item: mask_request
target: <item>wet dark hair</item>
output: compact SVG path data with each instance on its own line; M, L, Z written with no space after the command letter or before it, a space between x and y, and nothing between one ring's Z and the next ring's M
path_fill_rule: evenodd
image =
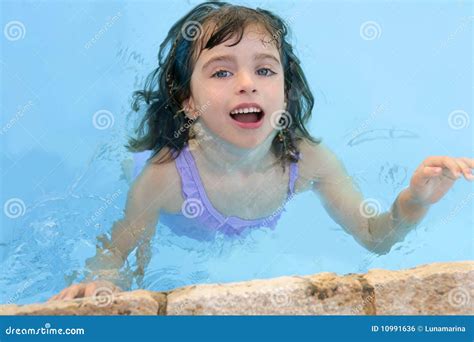
M282 19L269 11L257 8L253 9L222 2L211 1L198 5L174 24L160 46L158 57L159 66L146 78L144 90L134 91L132 109L138 112L141 104L146 104L146 111L135 132L138 136L130 138L126 147L133 152L153 150L151 158L155 156L165 147L171 148L164 158L160 158L157 163L165 162L176 158L177 154L171 152L175 149L179 154L190 138L190 129L194 121L183 114L182 103L191 96L190 82L195 61L203 49L210 49L237 36L236 42L230 46L236 45L241 41L245 28L253 23L267 30L272 38L269 43L275 44L280 54L284 75L285 96L287 101L287 112L280 120L282 129L272 142L272 150L284 167L287 162L298 161L299 157L298 143L303 137L317 144L322 140L313 138L305 127L311 117L314 101L305 76L291 45L287 42L288 26ZM289 113L289 117L283 117Z

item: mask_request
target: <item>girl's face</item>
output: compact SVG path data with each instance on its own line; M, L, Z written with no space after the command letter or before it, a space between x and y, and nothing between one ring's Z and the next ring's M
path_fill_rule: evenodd
M199 116L203 123L218 136L236 146L243 148L253 148L259 145L272 133L276 133L271 122L272 114L285 109L284 82L283 71L280 59L280 55L271 36L263 29L256 26L248 25L241 40L236 46L227 46L235 43L235 37L212 48L203 50L196 62L191 79L191 97L185 102L185 106L196 111L188 116L193 117ZM235 108L241 108L244 113L235 113ZM255 113L245 113L247 111Z

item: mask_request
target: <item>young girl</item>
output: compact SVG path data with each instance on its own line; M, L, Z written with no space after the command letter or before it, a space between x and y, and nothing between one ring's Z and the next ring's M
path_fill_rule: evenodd
M474 159L433 156L426 158L416 170L409 184L396 198L388 212L373 215L367 212L362 194L358 191L343 165L329 148L309 134L305 126L311 118L313 98L298 60L287 40L287 28L282 19L268 11L231 5L223 2L206 2L194 8L171 28L159 51L159 65L147 80L145 89L136 93L134 108L138 111L140 104L146 104L146 113L137 131L138 136L130 140L129 147L135 153L134 180L128 195L125 217L114 224L110 239L103 239L103 248L99 248L96 256L86 261L92 275L100 280L73 285L51 299L68 299L92 295L104 286L118 292L117 274L130 252L137 247L138 273L142 273L149 259L149 244L159 220L178 233L198 239L212 239L217 232L231 236L238 235L253 229L274 228L286 203L296 194L311 190L317 194L331 217L367 249L383 255L422 220L431 204L440 200L463 173L466 180L473 180Z

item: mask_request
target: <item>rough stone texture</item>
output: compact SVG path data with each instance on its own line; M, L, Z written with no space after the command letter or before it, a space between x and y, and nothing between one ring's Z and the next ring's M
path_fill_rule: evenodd
M198 285L185 287L166 292L155 292L142 290L67 301L60 301L20 306L14 305L0 305L0 315L473 315L474 285L474 261L464 262L436 263L400 271L372 270L365 274L351 274L340 277L334 273L324 273L307 276L295 276L235 283Z
M166 306L166 296L160 293L141 290L136 291L110 294L95 297L87 297L82 299L78 299L65 301L58 301L20 306L16 305L8 305L0 306L0 315L151 315L164 314Z
M360 306L360 309L351 314L363 314L362 287L355 277L338 277L332 273L324 273L311 277L284 277L268 280L256 280L238 283L231 283L220 285L205 285L186 287L172 292L168 295L167 306L167 315L311 315L350 314L352 309Z
M373 295L375 310L374 314L383 315L474 315L474 261L467 262L435 263L401 271L370 270L364 277L371 288Z

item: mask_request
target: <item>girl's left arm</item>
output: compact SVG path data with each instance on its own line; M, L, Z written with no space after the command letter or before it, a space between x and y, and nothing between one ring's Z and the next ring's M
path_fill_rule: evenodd
M410 181L410 185L400 193L394 202L391 209L391 218L394 222L398 234L394 234L394 237L401 236L402 239L425 215L431 205L439 201L449 190L459 178L463 176L468 181L472 181L474 177L471 170L474 168L474 159L466 157L430 156L423 161L415 171ZM382 229L370 232L375 240L383 241L387 233ZM392 241L388 239L388 243L390 246L399 240Z
M426 214L431 204L435 203L443 197L462 173L466 180L472 181L474 177L471 173L474 163L473 158L431 157L425 159L412 176L409 187L405 188L396 198L388 211L379 214L380 203L375 199L364 199L363 195L347 172L343 164L338 159L335 154L322 143L315 145L310 143L300 145L303 156L301 171L301 178L312 180L312 189L320 198L323 205L331 217L363 246L369 250L378 254L387 254L396 242L403 240L407 233L419 224Z

